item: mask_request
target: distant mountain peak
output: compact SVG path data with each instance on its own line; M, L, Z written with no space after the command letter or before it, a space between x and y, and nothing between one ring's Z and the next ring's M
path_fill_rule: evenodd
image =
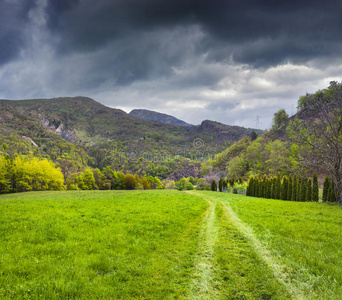
M134 109L128 114L142 119L153 121L157 121L166 124L182 126L194 126L191 124L189 124L170 115L165 114L154 111L143 109Z

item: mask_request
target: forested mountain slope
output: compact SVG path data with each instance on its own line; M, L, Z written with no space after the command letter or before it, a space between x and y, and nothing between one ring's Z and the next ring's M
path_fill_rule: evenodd
M76 97L72 98L63 98L28 100L1 100L0 103L13 107L19 112L39 121L44 127L53 131L60 135L65 139L71 142L76 142L85 145L97 145L111 141L120 142L129 142L148 139L157 142L167 144L171 147L190 146L195 138L201 138L205 144L215 149L219 147L223 148L233 142L238 140L245 135L250 135L253 129L247 129L242 127L226 125L210 121L204 121L200 126L179 126L167 124L160 124L160 122L145 120L128 114L121 110L110 108L103 105L89 98L81 97Z
M321 184L326 174L335 179L336 186L341 187L342 178L342 83L332 81L328 88L300 97L298 104L298 112L290 118L283 109L274 114L273 125L269 131L254 139L242 139L215 156L213 159L202 164L202 172L222 172L229 177L242 177L246 180L252 176L273 176L280 175L311 176L317 172ZM340 193L342 196L342 187Z
M0 100L0 121L2 125L0 129L1 142L8 145L7 153L11 155L18 153L47 157L60 165L65 173L70 170L74 172L88 166L101 168L109 165L113 168L119 170L157 175L165 178L172 175L172 178L178 178L180 174L199 175L199 161L203 161L208 156L219 152L246 135L250 135L253 130L235 126L230 126L211 121L204 121L198 126L181 126L165 124L155 121L145 120L128 114L121 110L107 107L89 98L84 97L25 100Z

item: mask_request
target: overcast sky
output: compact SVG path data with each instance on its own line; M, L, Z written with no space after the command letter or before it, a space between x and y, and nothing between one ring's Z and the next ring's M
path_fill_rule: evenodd
M290 115L295 112L298 98L303 94L327 87L332 80L340 81L342 72L342 1L294 0L281 1L235 0L57 0L0 0L0 98L11 99L47 98L66 96L88 96L105 105L129 111L135 108L144 108L170 114L193 124L198 124L206 118L231 125L238 125L255 128L259 118L259 128L269 128L275 112L283 107Z

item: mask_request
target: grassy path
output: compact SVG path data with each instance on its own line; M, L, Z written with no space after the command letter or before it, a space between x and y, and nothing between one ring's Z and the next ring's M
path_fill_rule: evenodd
M193 192L187 192L193 195L203 198L210 204L204 217L200 235L200 245L195 262L195 271L193 275L193 280L189 294L189 299L291 299L292 297L296 299L302 299L298 292L284 284L283 275L279 270L282 270L275 262L272 257L256 238L252 234L250 229L236 216L227 203L204 194ZM273 272L276 267L277 272Z
M218 230L217 217L215 211L217 201L212 201L205 199L210 204L206 212L201 229L199 242L200 248L195 261L195 271L193 275L193 281L190 290L189 299L213 299L215 296L215 291L213 282L213 258L214 246L218 236Z
M305 203L247 197L231 194L212 192L198 192L205 198L217 200L223 207L234 226L246 240L256 254L267 266L277 280L288 292L293 299L341 299L342 291L342 262L341 258L342 240L341 226L342 210L341 206L318 203Z
M291 296L295 299L307 299L304 294L299 285L292 281L290 279L288 275L289 270L288 266L283 264L278 261L274 254L271 253L258 239L253 232L253 230L238 217L235 213L231 207L228 202L218 201L222 203L229 217L235 225L237 229L241 232L250 243L254 250L263 261L270 267L278 281L285 287Z

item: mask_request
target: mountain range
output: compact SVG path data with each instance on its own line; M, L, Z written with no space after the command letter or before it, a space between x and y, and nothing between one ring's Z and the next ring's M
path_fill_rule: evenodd
M86 166L103 167L106 163L109 151L119 154L120 160L116 158L115 162L116 168L130 168L135 166L128 162L132 155L136 158L149 153L149 157L158 155L163 158L179 156L196 160L200 160L209 153L214 154L221 152L244 136L249 136L253 131L260 135L263 131L243 127L226 125L208 120L203 121L200 125L192 126L171 116L154 112L138 110L129 114L121 110L107 107L87 97L65 97L61 98L22 100L0 100L0 144L7 143L9 147L9 154L21 153L25 154L30 153L35 155L46 156L59 163L67 171L72 167L74 171ZM150 117L156 120L146 120Z

